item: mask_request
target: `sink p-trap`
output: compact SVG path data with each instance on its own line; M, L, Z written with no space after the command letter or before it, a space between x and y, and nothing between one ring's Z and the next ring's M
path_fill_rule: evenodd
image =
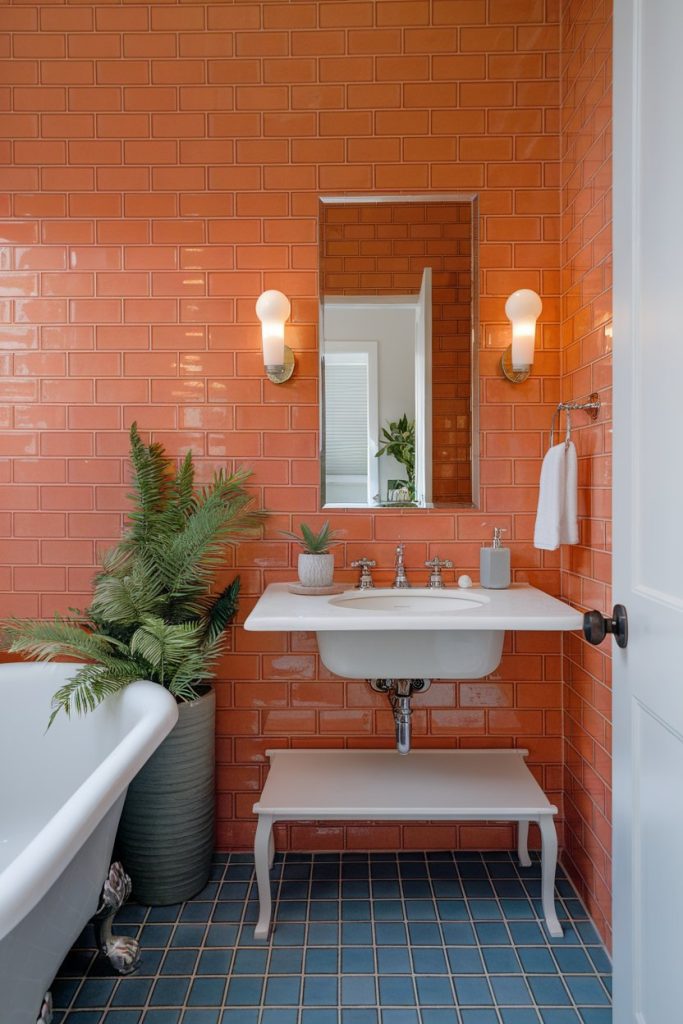
M373 690L387 694L392 710L395 724L396 748L400 754L407 754L411 747L411 720L412 714L411 701L414 693L423 693L431 686L431 680L423 678L413 679L391 679L369 679L368 682Z

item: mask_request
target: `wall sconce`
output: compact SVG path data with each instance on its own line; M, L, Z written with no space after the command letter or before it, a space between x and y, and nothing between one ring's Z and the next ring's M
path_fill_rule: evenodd
M293 352L284 342L285 324L290 315L291 307L289 299L279 290L267 290L260 295L256 303L256 314L262 325L263 360L267 377L274 383L280 384L286 381L292 376L295 364Z
M528 289L521 289L512 293L508 298L505 305L505 312L512 325L512 343L505 351L501 359L501 365L504 376L513 383L520 383L528 380L533 365L536 328L536 322L542 310L542 301L535 291Z

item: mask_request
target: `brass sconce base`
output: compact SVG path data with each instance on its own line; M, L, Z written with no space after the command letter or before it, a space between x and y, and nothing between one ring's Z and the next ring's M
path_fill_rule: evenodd
M285 345L284 350L284 364L275 366L265 366L266 375L270 381L276 384L280 384L285 382L290 379L294 371L295 361L293 351L289 346Z
M513 369L512 360L512 346L510 345L504 352L501 358L501 368L504 375L509 381L516 384L524 382L529 378L531 371L531 366L523 370L517 370Z

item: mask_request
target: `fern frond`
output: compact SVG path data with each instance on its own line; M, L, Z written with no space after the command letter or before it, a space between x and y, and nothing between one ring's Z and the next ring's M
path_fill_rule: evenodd
M131 682L141 678L139 666L131 661L121 661L108 666L98 665L86 665L81 667L68 682L55 693L52 700L52 711L49 719L48 728L52 723L61 710L69 717L74 712L81 715L93 710L109 695L118 692Z
M196 504L194 485L195 474L191 451L188 451L176 474L173 485L174 495L174 503L179 519L183 519L191 514Z
M144 551L125 568L129 571L124 575L112 574L101 574L96 578L93 599L90 611L98 620L119 625L129 625L139 622L144 616L159 614L163 609L165 600L163 583L156 563L150 553Z
M224 642L220 640L202 652L196 651L183 660L174 672L168 683L169 691L180 700L191 700L196 698L196 684L213 677L213 666L221 651Z
M238 575L234 581L219 594L207 610L205 616L206 625L205 640L207 644L211 644L223 634L228 624L232 621L238 606L238 598L240 587L240 579Z
M39 661L51 661L58 657L82 659L96 661L111 656L113 649L120 646L114 638L84 629L84 624L55 617L55 620L37 621L13 619L3 623L3 644L9 652L26 654Z
M169 624L158 618L147 617L132 636L130 643L131 654L140 658L151 669L164 685L168 685L168 678L183 661L198 653L198 644L202 630L202 624L198 621L176 624Z
M141 441L135 421L130 430L130 455L134 473L134 493L130 495L135 507L129 516L132 526L124 542L124 548L139 542L143 544L155 539L167 505L171 474L171 464L165 453L162 445L154 443L147 446Z

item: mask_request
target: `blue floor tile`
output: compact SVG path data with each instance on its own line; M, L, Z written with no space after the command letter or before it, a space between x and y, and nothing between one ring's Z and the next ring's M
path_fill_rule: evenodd
M297 1024L298 1018L298 1008L270 1007L265 1007L261 1019L261 1024Z
M415 948L412 955L413 961L414 973L418 975L423 974L447 974L448 968L443 950L439 947L425 947L423 948Z
M229 981L227 990L226 1001L227 1005L257 1005L260 1003L262 987L263 987L262 979L257 977L234 977Z
M375 961L373 949L370 947L355 947L351 946L342 948L341 970L343 974L372 974L375 970Z
M418 1004L422 1006L436 1005L441 1006L447 1006L453 1003L453 991L449 979L436 976L417 976L416 981Z
M142 1011L137 1009L112 1009L107 1012L106 1019L107 1024L139 1024L142 1016Z
M493 1001L487 980L483 978L469 977L458 975L454 976L454 983L458 1004L462 1006L477 1005L492 1005Z
M459 1024L457 1012L454 1008L446 1008L424 1007L421 1012L422 1020L423 1024Z
M529 975L528 981L536 1002L541 1006L559 1006L569 1004L570 1000L568 993L560 978L540 975Z
M408 1006L403 1008L389 1008L381 1010L381 1018L382 1024L419 1024L419 1018L416 1010ZM423 1021L425 1020L423 1015Z
M412 976L397 975L397 976L379 978L379 1001L382 1006L398 1006L403 1007L415 1005L415 991Z
M495 1010L474 1008L464 1008L461 1012L461 1017L463 1024L498 1024L498 1017Z
M533 1003L528 987L522 977L512 977L501 975L490 975L489 980L496 1004L500 1006L515 1005L527 1006Z
M297 976L284 976L269 977L266 982L264 1001L265 1005L298 1006L300 1001L301 978Z
M314 1009L304 1007L301 1011L301 1024L338 1024L338 1015L336 1009L327 1009L318 1007Z
M539 1024L539 1017L535 1008L512 1007L510 1008L500 1008L499 1011L503 1024Z
M530 869L519 869L509 853L409 853L278 855L272 874L275 926L269 943L253 940L258 908L251 855L223 855L214 862L211 881L196 900L170 907L127 906L116 929L123 934L140 934L143 964L135 975L119 979L95 950L93 928L85 928L53 985L56 1024L610 1024L610 962L582 905L564 874L560 875L558 909L566 931L562 939L549 939L542 918L539 863L536 855Z
M598 979L590 976L571 975L567 974L564 979L574 1002L577 1007L593 1005L609 1005L609 999Z
M179 1024L181 1010L174 1008L166 1008L162 1009L148 1008L145 1013L145 1024Z
M332 1005L336 1006L338 1001L338 982L337 978L322 977L308 977L304 978L303 989L303 1005L308 1006L328 1006Z
M517 974L522 972L516 949L509 947L493 947L483 947L482 953L486 969L490 974Z
M164 1006L168 1007L179 1006L184 1006L191 979L188 977L161 977L155 982L150 999L150 1003L155 1006Z
M220 1011L216 1009L198 1009L187 1009L183 1017L183 1024L219 1024Z
M378 1024L378 1010L375 1008L368 1008L344 1007L341 1011L341 1018L342 1024Z
M557 974L557 966L552 954L546 947L517 947L516 951L524 970L528 973L536 973Z
M484 974L484 965L479 950L467 947L450 947L447 951L447 955L451 973L460 975L471 974Z
M377 949L377 953L378 971L380 975L399 974L405 974L411 972L411 966L409 950L405 948L386 947Z
M129 1007L144 1006L150 991L153 983L151 979L144 979L128 977L120 980L112 997L112 1005Z
M375 979L364 975L342 975L340 983L340 1001L343 1006L373 1005L377 1002Z

